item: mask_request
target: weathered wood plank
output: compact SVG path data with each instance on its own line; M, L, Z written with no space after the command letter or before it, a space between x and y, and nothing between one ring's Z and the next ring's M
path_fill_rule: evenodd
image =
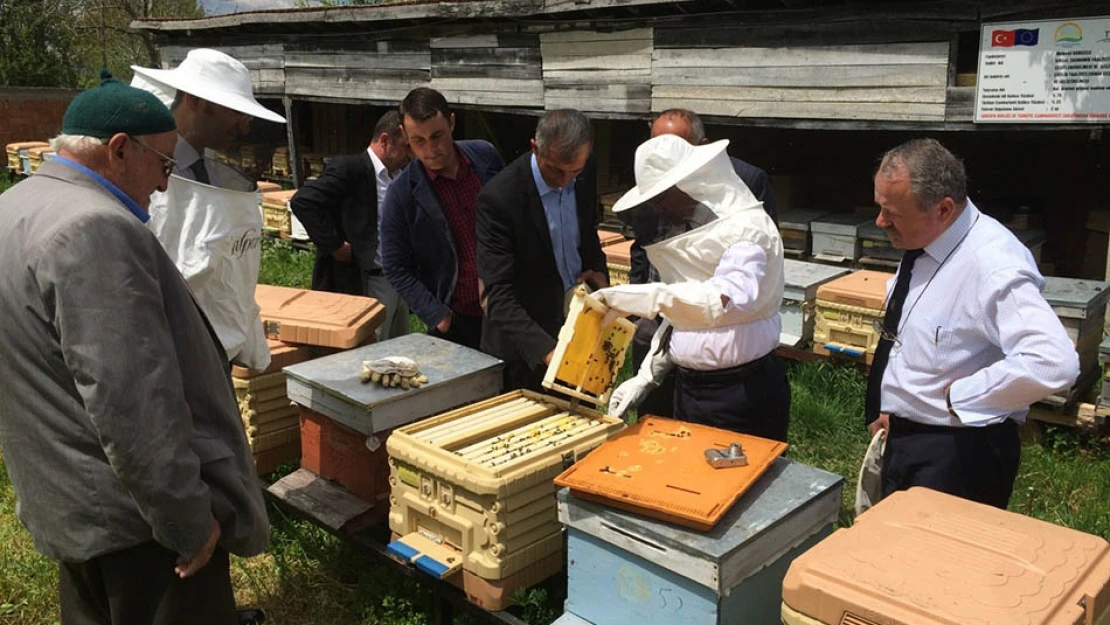
M652 95L652 89L650 85L644 84L605 84L583 85L557 86L545 82L545 91L546 97L574 97L587 98L592 97L630 99L650 99Z
M433 63L430 74L433 78L449 78L488 77L504 79L542 79L543 75L541 67L537 64L533 66L519 65L498 65L494 64L474 65L456 65L438 64Z
M947 66L943 64L900 65L894 70L888 66L843 66L834 68L812 67L714 68L710 71L700 72L692 71L688 68L657 68L652 71L653 83L657 85L714 86L817 87L945 87L947 78Z
M218 46L214 48L240 61L249 69L271 69L284 67L284 50L282 44L267 44L265 45ZM162 46L161 51L163 64L173 67L183 61L193 46Z
M269 491L280 500L289 504L334 530L340 529L347 523L370 510L372 506L368 503L345 490L313 474L305 469L300 469L267 487Z
M641 40L651 41L653 36L652 27L603 33L598 31L580 30L545 33L540 35L540 45L547 44L572 43L605 41L612 42L618 41Z
M650 112L651 103L648 99L638 100L631 100L622 98L570 97L563 97L553 96L548 93L544 98L544 106L546 110L553 110L567 108L575 109L586 112L645 113Z
M781 24L768 24L744 23L731 25L709 24L674 27L656 26L653 44L655 48L719 48L735 46L739 41L749 46L778 47L798 47L832 45L852 45L909 42L927 42L945 40L952 32L978 28L978 22L956 22L939 19L927 19L913 20L893 18L882 22L863 18L842 22L814 20L806 20L801 16L795 16L795 23Z
M382 54L409 54L430 52L429 40L426 36L419 38L390 38L389 34L380 34L368 33L364 35L338 37L332 36L314 37L311 33L287 39L285 45L286 52L311 53L359 53Z
M386 82L391 83L421 82L426 83L430 78L430 70L394 69L325 68L305 68L293 67L285 69L286 81L291 82L307 80L321 80L337 82L360 82L371 84Z
M858 102L837 103L823 102L737 102L664 98L652 98L651 110L655 113L672 108L688 108L700 114L729 117L787 118L893 121L944 121L945 103L880 103Z
M539 66L542 62L539 48L466 48L464 49L437 49L432 51L431 56L433 64L475 65L484 64L511 65L534 65Z
M945 89L941 87L855 88L825 88L727 87L685 86L659 85L652 88L652 96L659 98L704 100L751 101L848 102L929 103L944 103L946 99Z
M584 70L635 70L650 69L652 65L652 59L650 55L627 55L568 57L543 57L543 71Z
M785 67L838 66L865 65L905 65L947 63L949 51L949 42L938 42L797 48L770 48L748 47L667 49L656 49L653 54L653 68L674 68L763 67L770 66Z
M639 40L614 40L550 43L542 41L539 47L544 57L564 57L610 55L650 55L653 48L650 38Z
M642 83L651 84L651 69L640 69L638 70L562 70L554 71L544 70L542 74L546 84L591 84L619 82L629 84L637 84Z
M367 54L294 53L286 53L285 68L347 68L370 69L404 69L429 70L431 66L431 54L426 53Z
M542 80L523 80L492 78L436 78L431 81L430 86L438 90L497 92L542 92L544 87Z
M394 104L400 102L413 88L423 85L415 84L404 87L391 88L379 86L370 86L358 84L352 85L318 83L296 84L286 82L285 94L292 96L311 96L342 99L361 102L370 101L376 101Z
M945 114L945 120L951 122L972 122L974 119L974 114L976 91L976 87L948 87L946 90L947 102Z
M445 98L453 105L472 105L480 107L517 107L542 108L544 103L544 94L542 90L531 92L485 92L441 90Z
M432 37L430 40L430 46L433 50L438 49L481 48L497 48L499 44L497 34L477 34L473 35L465 35L441 37Z

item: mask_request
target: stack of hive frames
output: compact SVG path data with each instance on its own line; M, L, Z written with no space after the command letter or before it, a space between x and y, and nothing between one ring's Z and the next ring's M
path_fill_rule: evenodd
M512 585L532 573L525 585L536 582L535 568L550 574L561 567L563 538L555 503L553 478L576 460L622 429L622 422L589 409L573 409L566 401L525 391L516 391L394 430L388 441L391 492L390 529L399 536L418 534L433 539L461 554L462 584L473 600L490 609L502 609L504 602L481 598L471 587ZM554 561L554 570L545 569Z

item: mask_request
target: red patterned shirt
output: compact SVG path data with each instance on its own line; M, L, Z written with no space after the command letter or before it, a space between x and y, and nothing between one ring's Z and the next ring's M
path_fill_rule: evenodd
M476 234L476 198L481 190L481 183L464 153L456 145L455 150L459 160L459 167L455 180L425 167L425 172L431 181L442 210L448 222L455 245L457 256L457 283L448 306L456 313L477 317L482 314L479 302L478 281L476 262L477 239Z

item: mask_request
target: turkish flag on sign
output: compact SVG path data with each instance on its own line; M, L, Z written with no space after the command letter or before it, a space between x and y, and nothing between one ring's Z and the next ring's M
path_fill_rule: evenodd
M1013 47L1015 43L1015 32L1011 30L996 30L992 32L992 47Z

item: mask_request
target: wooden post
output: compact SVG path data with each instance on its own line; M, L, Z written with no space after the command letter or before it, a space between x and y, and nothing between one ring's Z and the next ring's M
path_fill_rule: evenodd
M287 138L289 152L290 170L294 188L300 188L304 183L304 174L298 144L299 127L298 126L293 99L285 95L282 99L286 118Z

